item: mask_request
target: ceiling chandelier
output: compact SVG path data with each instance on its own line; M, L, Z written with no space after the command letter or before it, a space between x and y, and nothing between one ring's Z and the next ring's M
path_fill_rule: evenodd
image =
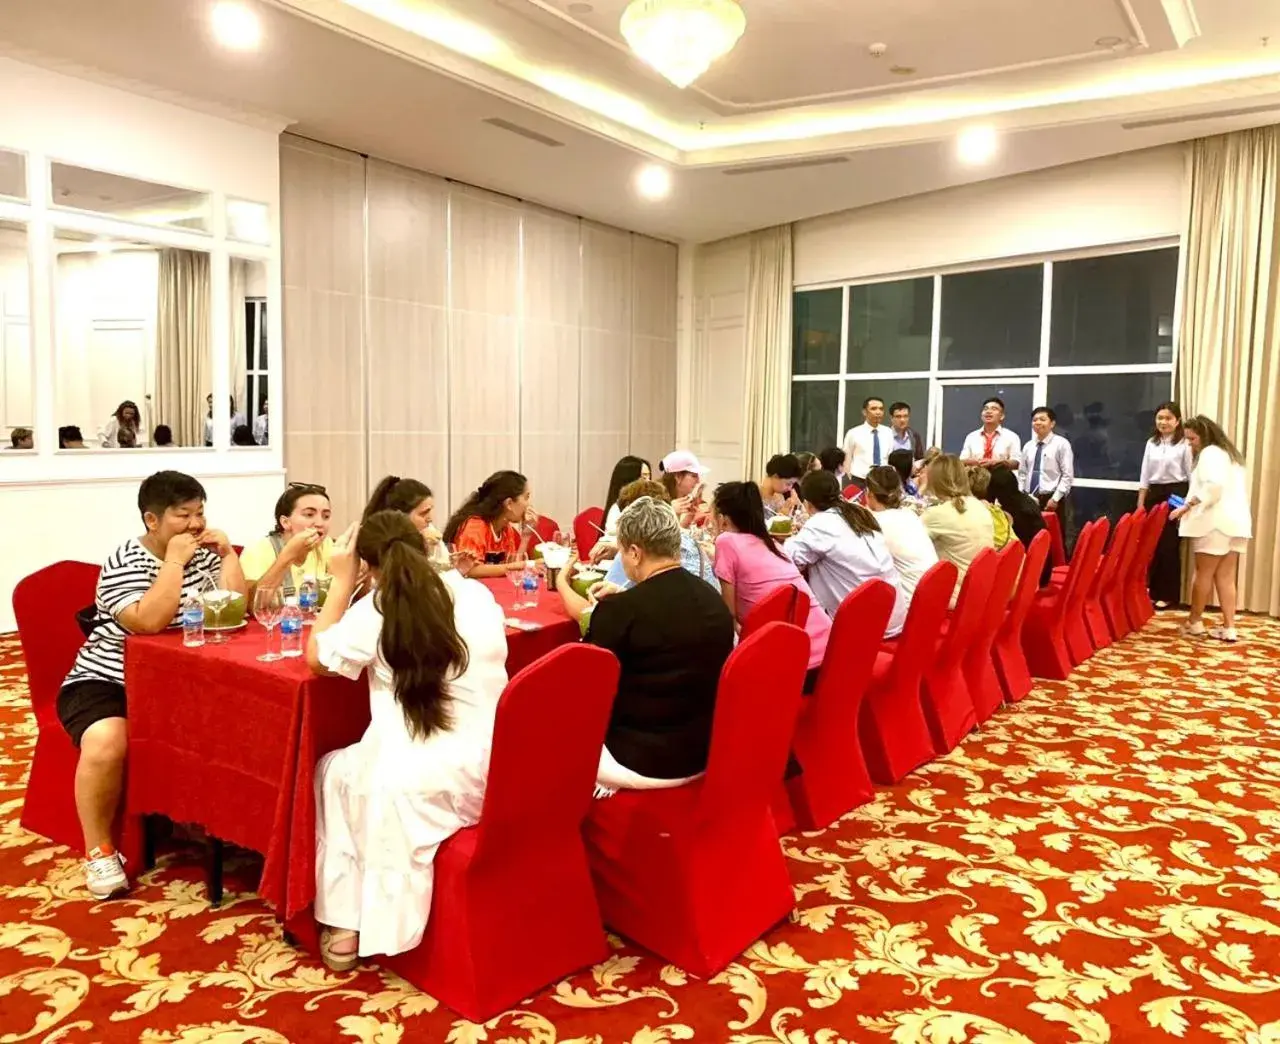
M745 15L736 0L632 0L621 17L620 30L627 43L638 56L678 87L685 88L703 74L712 63L732 49L744 32L746 23Z

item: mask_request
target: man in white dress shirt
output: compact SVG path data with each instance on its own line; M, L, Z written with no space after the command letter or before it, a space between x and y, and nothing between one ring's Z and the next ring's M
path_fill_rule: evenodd
M1058 512L1065 537L1073 516L1070 494L1074 478L1074 455L1070 441L1055 432L1056 414L1050 407L1042 406L1035 409L1032 416L1033 437L1022 449L1019 477L1019 487L1036 498L1043 511Z
M1021 440L1017 434L1001 425L1005 416L1005 404L999 397L993 397L984 401L981 413L982 427L969 434L966 438L959 458L968 465L974 466L1018 468L1020 462Z
M850 429L845 436L844 443L849 475L855 485L861 489L865 488L867 474L871 467L886 464L893 449L893 436L889 428L883 424L885 413L884 400L873 396L865 399L862 408L864 423Z

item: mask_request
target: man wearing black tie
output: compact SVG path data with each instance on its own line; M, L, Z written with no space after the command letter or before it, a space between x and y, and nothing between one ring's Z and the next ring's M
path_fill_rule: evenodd
M884 425L885 408L883 399L873 396L864 400L862 408L864 423L850 429L846 434L843 447L847 458L849 474L854 485L865 490L869 468L887 463L889 454L894 449L893 436L889 428Z
M1064 540L1070 545L1073 515L1070 493L1074 477L1074 458L1071 442L1055 432L1056 416L1051 408L1044 406L1034 409L1032 417L1033 438L1023 445L1019 470L1019 484L1024 491L1036 497L1042 510L1059 514Z

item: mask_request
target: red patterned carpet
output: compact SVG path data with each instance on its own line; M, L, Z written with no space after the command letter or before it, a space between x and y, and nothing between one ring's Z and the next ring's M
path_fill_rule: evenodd
M1280 624L1248 620L1240 647L1176 639L1173 619L1157 619L1144 633L1094 658L1070 683L1042 685L1024 704L1005 710L954 754L928 767L824 833L786 838L799 911L715 980L697 981L615 939L612 959L533 996L523 1007L481 1026L464 1021L377 969L337 976L283 944L270 912L252 896L255 867L249 859L230 868L230 898L219 912L209 910L195 854L175 850L123 901L95 905L84 892L77 863L17 825L33 732L16 643L0 638L0 1041L280 1042L326 1041L568 1044L572 1042L814 1044L881 1041L929 1044L1193 1040L1280 1043Z

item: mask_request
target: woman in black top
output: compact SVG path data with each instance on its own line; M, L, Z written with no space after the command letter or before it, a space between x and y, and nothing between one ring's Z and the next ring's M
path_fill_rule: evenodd
M1007 468L992 468L987 497L992 500L1010 516L1015 534L1024 547L1028 547L1035 536L1046 528L1039 504L1032 496L1020 490L1015 473ZM1046 586L1052 574L1052 561L1047 556L1041 575L1041 586Z
M657 789L681 786L705 772L720 672L734 645L734 620L714 588L680 566L680 527L671 506L645 496L622 512L618 525L618 550L627 576L636 586L601 599L592 613L585 640L613 652L620 661L621 673L600 764L597 785L604 794L617 789ZM567 586L570 569L561 569L557 585Z

